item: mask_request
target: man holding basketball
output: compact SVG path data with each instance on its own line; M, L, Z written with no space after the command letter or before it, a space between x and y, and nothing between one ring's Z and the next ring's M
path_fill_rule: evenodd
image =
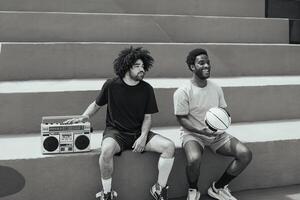
M94 115L101 107L107 104L106 125L103 135L101 150L101 154L99 160L103 190L96 195L101 200L111 200L116 198L116 192L112 190L113 159L114 155L120 155L123 150L130 150L137 153L141 153L145 151L150 151L159 153L160 157L158 161L158 175L157 182L150 188L150 192L155 200L167 200L167 181L173 165L175 149L174 143L170 140L162 136L151 131L151 114L158 112L157 104L152 86L143 80L145 74L152 66L154 60L150 55L149 51L141 48L135 48L132 47L122 50L114 62L114 69L117 77L107 80L104 84L98 96L88 107L83 114L90 117ZM73 123L79 120L73 119L65 123ZM127 192L135 192L133 190Z
M174 111L178 121L182 128L182 145L185 151L187 159L186 173L189 186L189 188L187 200L200 200L200 193L198 190L198 181L200 173L200 167L202 155L205 147L209 147L213 152L225 156L229 156L234 158L220 179L212 183L208 190L208 194L215 199L224 200L237 200L232 195L227 185L246 168L252 159L252 153L248 148L237 139L225 132L216 132L208 128L204 120L206 112L213 107L217 107L226 108L227 105L225 101L222 89L216 84L210 80L209 80L211 68L209 58L206 50L198 48L190 51L187 57L186 62L189 68L193 73L192 79L185 85L177 89L174 95Z

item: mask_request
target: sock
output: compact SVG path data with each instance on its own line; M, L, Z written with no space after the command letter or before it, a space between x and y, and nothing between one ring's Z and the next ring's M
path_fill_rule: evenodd
M219 180L215 183L215 186L218 190L220 188L224 188L224 186L230 184L228 183L236 177L236 176L231 175L226 172L225 172Z
M196 170L192 168L194 167L192 166L186 166L186 173L188 184L190 189L194 189L198 190L198 180L199 174L194 172L199 170L197 168Z
M163 187L165 187L167 185L167 181L173 165L174 160L174 156L173 158L166 158L160 157L158 163L158 184Z
M104 193L107 194L109 192L111 192L111 188L112 178L108 178L110 179L101 179Z

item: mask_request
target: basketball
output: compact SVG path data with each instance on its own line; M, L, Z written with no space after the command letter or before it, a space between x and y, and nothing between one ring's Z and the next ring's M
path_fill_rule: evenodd
M205 121L205 122L208 127L209 128L214 131L223 130L225 130L230 126L231 122L231 118L229 114L225 109L219 107L215 107L210 109L206 112Z

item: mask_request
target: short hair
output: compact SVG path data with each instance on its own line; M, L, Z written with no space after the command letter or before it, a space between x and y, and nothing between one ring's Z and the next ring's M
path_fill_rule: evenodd
M135 63L138 59L141 59L143 62L144 66L144 70L147 71L152 67L154 61L153 57L150 56L150 52L148 50L144 49L141 47L133 48L131 45L130 47L123 50L119 53L118 57L114 60L113 65L114 63L114 68L115 74L119 76L121 78L123 78L125 75Z
M195 64L195 60L197 56L202 55L207 55L208 57L208 54L206 50L201 48L196 48L198 49L195 49L189 52L189 53L186 59L186 63L188 66L190 70L191 70L190 66Z

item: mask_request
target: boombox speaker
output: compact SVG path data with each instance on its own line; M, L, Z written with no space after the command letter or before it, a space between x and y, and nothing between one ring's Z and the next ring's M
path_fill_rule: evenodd
M65 121L69 119L81 117L83 116L74 115L72 116L47 116L42 118L41 129L41 139L42 153L45 154L66 153L79 152L85 152L90 151L90 134L92 131L91 125L87 117L80 123L67 124L63 123Z

